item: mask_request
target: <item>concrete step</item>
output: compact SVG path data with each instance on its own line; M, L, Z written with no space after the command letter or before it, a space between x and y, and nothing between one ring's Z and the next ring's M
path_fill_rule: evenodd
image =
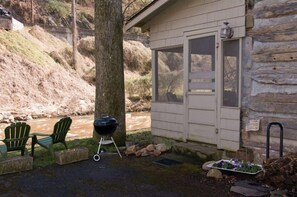
M228 159L235 158L246 161L253 161L254 156L252 151L248 149L244 148L242 148L235 152L233 151L223 150L219 149L218 150L216 145L213 145L195 142L178 142L173 145L172 149L174 153L185 155L196 158L204 162L209 161L216 161L222 159Z
M216 147L211 145L198 143L188 142L178 142L180 143L176 143L173 147L173 152L180 154L187 155L191 157L196 157L200 160L203 161L218 160L222 158L222 151L217 149Z

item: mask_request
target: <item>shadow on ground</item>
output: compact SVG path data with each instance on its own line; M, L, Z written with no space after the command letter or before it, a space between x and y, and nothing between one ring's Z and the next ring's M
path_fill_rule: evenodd
M0 176L0 196L47 196L51 197L58 196L168 196L172 197L177 196L205 196L209 197L226 196L239 196L230 192L231 182L231 177L220 180L206 178L205 172L201 171L201 164L197 161L178 158L179 162L174 165L169 166L156 164L158 163L154 162L162 158L150 157L137 158L124 156L122 160L115 154L102 154L99 162L93 161L91 157L87 160L62 166L55 164L47 167L37 168L31 171L5 175ZM163 157L170 156L165 154Z

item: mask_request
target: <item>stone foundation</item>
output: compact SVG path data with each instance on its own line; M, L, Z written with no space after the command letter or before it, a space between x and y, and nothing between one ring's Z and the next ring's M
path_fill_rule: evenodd
M4 160L0 162L0 175L5 174L14 173L23 171L32 170L33 166L33 157L29 156L16 156L18 157L9 158Z
M62 165L63 165L80 161L85 160L87 160L89 155L89 151L87 148L83 147L80 148L70 149L69 149L57 152L55 152L55 160L57 164Z

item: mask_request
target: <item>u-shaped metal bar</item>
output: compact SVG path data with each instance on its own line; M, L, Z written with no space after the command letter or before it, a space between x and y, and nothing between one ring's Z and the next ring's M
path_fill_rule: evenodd
M269 155L270 143L270 129L272 125L276 125L280 127L280 146L279 153L281 158L283 155L283 127L281 123L277 122L272 122L268 124L267 129L266 147L266 159L269 159Z

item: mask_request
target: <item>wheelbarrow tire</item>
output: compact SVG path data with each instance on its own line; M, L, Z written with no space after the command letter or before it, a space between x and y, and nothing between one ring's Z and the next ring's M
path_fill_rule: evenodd
M100 161L101 158L99 154L96 154L93 156L93 160L97 162Z

